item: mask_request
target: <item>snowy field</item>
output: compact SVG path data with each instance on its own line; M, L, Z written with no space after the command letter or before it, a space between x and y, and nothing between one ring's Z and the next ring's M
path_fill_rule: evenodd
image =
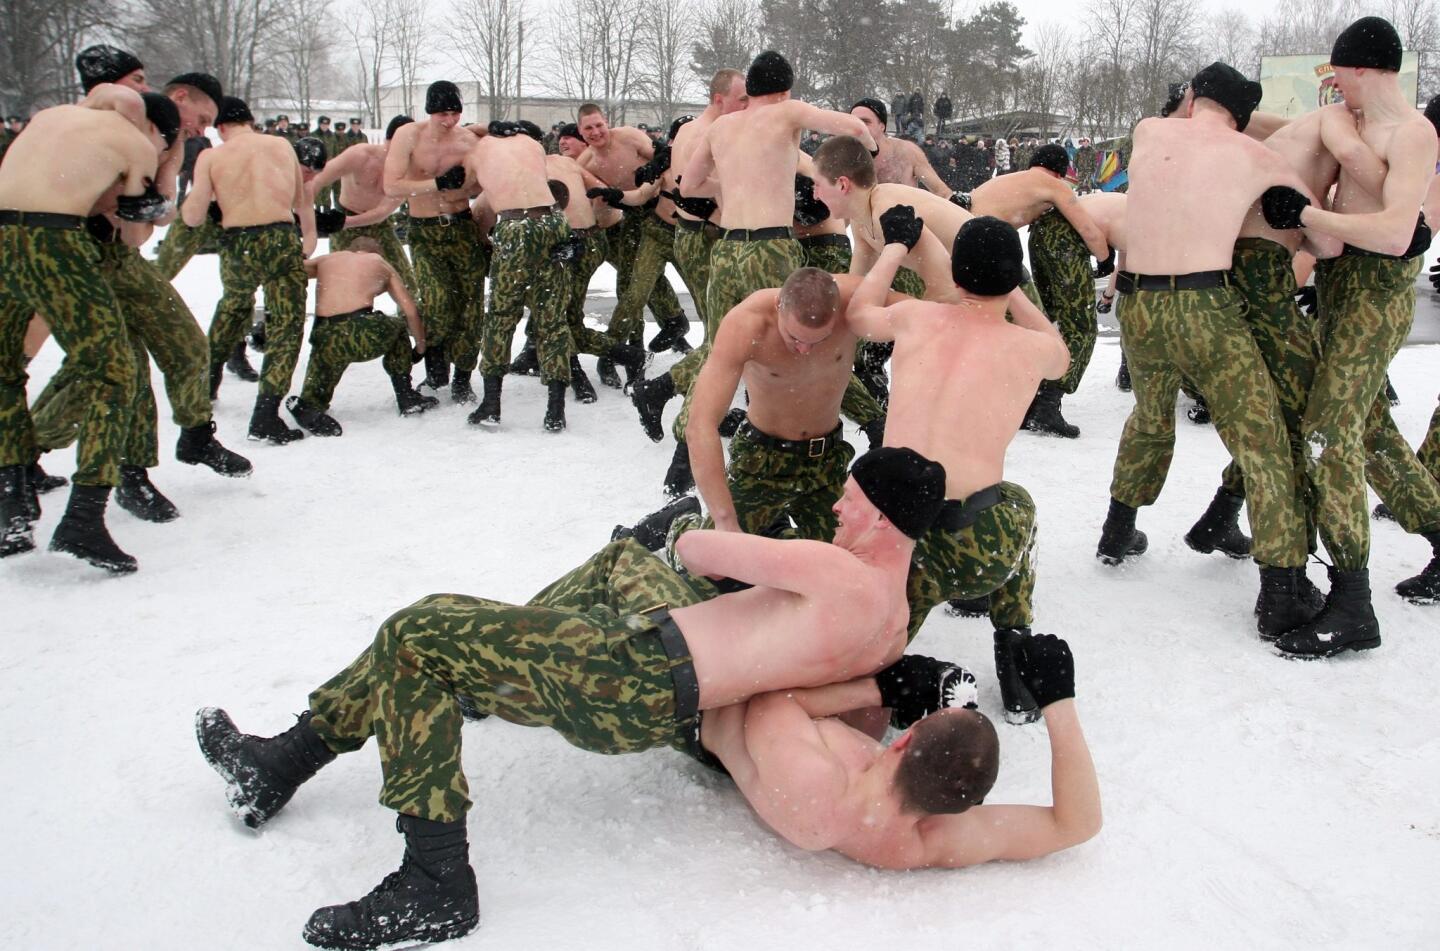
M1151 551L1116 571L1094 560L1116 442L1132 398L1114 389L1118 339L1103 335L1082 389L1064 408L1084 434L1077 442L1018 436L1007 475L1034 494L1041 524L1036 629L1068 637L1077 658L1079 705L1099 771L1107 823L1095 841L1041 861L948 872L885 873L789 847L761 827L732 787L671 750L607 759L573 749L555 735L492 721L467 726L464 756L476 804L468 822L482 905L481 928L453 948L620 951L925 948L1440 948L1440 751L1435 711L1440 609L1402 603L1391 588L1429 560L1428 544L1388 523L1375 524L1372 579L1385 642L1380 650L1315 664L1280 659L1256 639L1251 610L1258 584L1254 565L1190 552L1181 536L1210 500L1226 456L1213 430L1180 419L1176 462L1160 502L1140 515ZM476 431L450 403L419 418L398 418L384 372L376 362L349 370L332 407L346 435L273 448L243 439L256 388L227 375L217 407L220 439L254 460L253 478L233 481L173 461L176 434L160 385L162 465L151 474L184 515L171 525L143 524L111 504L110 530L142 570L121 580L44 550L0 562L4 657L0 662L1 946L17 949L303 949L299 930L315 907L358 898L398 865L404 843L377 797L381 777L373 745L326 768L261 835L246 830L227 812L222 783L198 755L191 724L198 706L224 705L244 730L270 735L291 725L309 690L349 662L391 612L430 592L461 592L520 602L607 542L612 527L655 509L672 446L647 442L627 399L604 387L595 406L570 405L566 434L542 433L543 390L535 379L509 380L500 432ZM963 662L980 675L982 710L1000 721L988 623L933 612L913 649ZM992 801L1049 802L1048 747L1043 726L999 726L1004 758ZM1417 443L1435 406L1437 346L1414 343L1394 363L1400 429ZM197 257L176 283L204 325L220 292L216 257ZM64 506L64 492L47 496L36 536L43 550ZM52 343L31 366L33 396L60 361ZM49 470L69 475L73 452L47 456ZM1437 309L1425 284L1422 323L1434 327ZM606 315L614 299L597 294L589 311Z

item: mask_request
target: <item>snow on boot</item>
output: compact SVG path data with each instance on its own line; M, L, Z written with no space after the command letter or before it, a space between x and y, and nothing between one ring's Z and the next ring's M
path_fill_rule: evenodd
M139 519L156 523L163 523L175 520L180 514L174 505L149 480L147 470L143 467L131 465L121 465L121 482L115 492L115 500L120 507Z
M468 422L472 425L498 426L500 422L501 406L501 396L503 376L482 376L483 390L483 397L479 407L468 416Z
M664 494L670 498L676 498L688 492L696 486L691 468L687 443L681 439L677 444L676 449L664 479Z
M580 364L578 356L572 356L570 360L571 380L571 390L576 401L582 404L592 404L598 401L598 396L590 380Z
M286 407L302 428L313 435L321 437L337 437L343 435L343 430L340 424L326 412L309 405L301 397L291 396L286 399Z
M306 710L289 730L269 738L241 734L225 710L218 708L202 708L196 713L195 724L196 739L206 760L226 782L229 806L247 827L258 828L280 811L304 782L337 757L309 725L312 714Z
M943 612L947 615L954 617L970 617L975 618L988 616L989 610L989 595L968 599L952 599L947 602Z
M1122 357L1119 369L1117 373L1116 382L1117 389L1123 392L1132 392L1132 381L1126 358L1122 351Z
M616 370L614 362L608 358L602 357L597 360L597 371L599 379L602 384L615 389L623 389L623 384Z
M1208 554L1217 551L1231 558L1240 559L1249 557L1251 549L1251 539L1242 532L1238 525L1239 510L1244 503L1244 497L1230 494L1221 487L1216 493L1204 514L1184 536L1185 543L1197 552Z
M1197 395L1193 405L1186 412L1187 418L1193 423L1200 425L1211 424L1212 416L1207 402L1203 396Z
M1285 654L1305 658L1330 657L1347 650L1360 651L1380 647L1381 637L1378 622L1373 611L1367 570L1347 571L1332 569L1330 591L1324 608L1313 620L1279 637L1275 646Z
M1107 565L1120 565L1128 556L1144 554L1148 547L1148 539L1144 533L1134 527L1137 510L1112 498L1105 523L1102 529L1102 536L1097 548L1097 558Z
M126 574L138 570L138 561L118 547L107 530L104 519L105 510L111 490L111 486L73 485L66 511L55 531L49 546L50 550L72 555L114 574Z
M204 465L223 476L232 477L244 477L249 475L253 468L248 459L226 448L215 438L216 425L213 420L199 426L182 429L176 447L176 460L189 465Z
M16 464L0 468L0 558L33 550L34 546L27 475L25 466Z
M1015 656L1018 646L1032 634L1028 627L998 629L994 633L994 651L997 681L1000 687L1005 720L1008 724L1019 725L1034 722L1041 718L1041 710L1019 674Z
M1066 421L1061 413L1061 401L1064 393L1057 384L1051 381L1042 381L1022 427L1029 431L1044 435L1050 435L1066 438L1077 438L1080 434L1080 429Z
M400 814L396 829L405 835L406 851L398 870L387 875L369 894L354 902L321 908L314 912L304 928L303 937L309 944L332 949L373 949L402 942L436 942L460 937L475 929L479 922L478 894L474 873L469 863L465 821L437 822Z
M1417 605L1440 603L1440 531L1426 533L1423 535L1431 544L1435 555L1426 567L1417 575L1399 582L1394 589L1401 597Z
M248 429L247 438L257 441L268 441L276 445L284 445L304 438L304 433L299 430L289 428L278 416L279 396L262 394L257 398Z
M443 346L429 345L423 357L426 373L424 384L429 386L432 391L438 391L449 384L450 372L447 355Z
M471 383L471 371L462 371L457 368L453 374L450 386L452 402L458 404L467 404L474 403L477 398Z
M1272 641L1314 619L1323 605L1310 600L1302 590L1300 581L1305 569L1262 566L1259 570L1261 586L1256 606L1257 630L1262 640Z
M439 405L439 399L421 394L413 386L408 373L391 375L390 377L400 415L404 416L420 414Z
M534 338L527 335L520 354L511 362L508 372L515 375L539 376L539 363L538 354Z
M606 356L617 365L624 368L626 372L625 390L633 393L633 387L644 379L644 369L652 358L644 349L631 345L623 344L613 346Z
M548 394L547 407L543 423L544 431L557 433L564 431L566 427L565 408L567 383L561 381L554 381L547 384Z
M643 518L632 527L617 526L611 537L611 542L625 538L632 538L648 550L654 552L658 551L665 546L669 530L674 521L683 515L700 513L701 507L699 500L692 495L685 495Z
M1385 520L1395 522L1397 520L1393 513L1385 503L1381 502L1376 505L1371 514L1372 519L1377 520Z
M27 467L26 477L31 490L40 495L47 494L69 484L68 480L64 477L46 474L38 460Z
M631 399L639 415L641 424L647 436L654 442L661 442L664 437L662 422L662 416L666 403L676 394L673 377L667 372L656 377L636 383L632 390Z
M228 370L242 380L248 382L259 382L260 376L248 361L245 342L243 339L237 342L225 365Z

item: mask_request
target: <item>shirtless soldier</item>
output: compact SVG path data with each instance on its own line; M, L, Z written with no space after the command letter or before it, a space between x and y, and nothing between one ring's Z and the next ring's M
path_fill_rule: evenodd
M269 740L241 736L223 711L206 709L196 716L201 750L229 784L231 804L252 827L265 821L320 767L377 735L385 778L381 801L398 812L409 856L400 874L355 904L319 909L304 929L307 941L324 946L368 948L400 940L457 938L478 923L478 902L466 835L467 785L460 765L461 711L454 695L462 692L480 710L523 725L550 726L584 750L619 754L674 744L694 729L696 715L771 690L821 685L870 675L900 658L907 616L903 585L915 541L936 515L944 488L944 470L910 450L879 449L859 459L838 507L839 523L834 544L717 532L690 532L680 541L680 553L691 573L732 577L755 587L703 601L685 579L628 541L611 544L588 565L548 588L528 608L457 595L430 596L386 620L370 649L311 695L310 710L290 732ZM278 757L294 754L291 767L272 768ZM596 573L604 583L597 589L586 586ZM400 726L424 721L424 731Z
M242 102L238 110L217 120L226 140L220 147L205 150L196 162L195 181L182 210L185 221L193 228L206 219L212 199L222 215L221 274L224 291L209 329L212 369L222 364L252 319L255 287L264 285L267 310L267 345L257 397L249 428L249 438L284 445L303 436L283 423L278 416L279 404L289 389L301 347L305 321L307 280L303 264L316 245L314 206L305 196L303 175L293 147L285 141L253 131L253 117Z
M427 120L402 125L388 143L384 169L384 192L388 197L408 203L408 236L414 266L418 303L425 316L427 333L426 381L434 391L450 383L450 363L468 360L472 368L479 343L468 335L482 327L484 276L489 271L489 257L480 229L470 214L469 199L474 193L473 182L466 182L463 164L480 133L459 123L463 105L457 86L444 80L430 84L426 97ZM455 402L472 402L475 397L468 375L457 375L450 394Z
M23 341L32 315L39 314L50 327L75 376L70 388L84 411L79 419L77 462L68 507L52 539L51 549L68 553L117 574L136 571L137 561L118 547L105 529L104 512L112 488L117 485L135 378L134 359L118 301L100 269L100 253L84 225L100 198L119 184L114 214L123 222L149 223L167 212L169 205L153 184L160 154L178 139L180 120L174 104L161 95L113 87L118 99L113 109L63 105L40 111L11 146L0 169L0 289L0 557L34 549L32 525L40 516L38 500L28 483L27 468L38 456L27 402Z

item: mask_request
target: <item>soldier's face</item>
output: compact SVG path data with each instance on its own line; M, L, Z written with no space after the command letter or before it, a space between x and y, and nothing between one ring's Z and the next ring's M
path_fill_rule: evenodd
M142 93L151 91L146 81L146 75L143 68L135 70L116 81L117 85L124 86L135 90Z
M438 112L431 114L430 118L438 127L444 131L448 131L452 129L460 122L461 112Z
M557 146L561 154L574 159L578 158L586 149L586 143L581 139L566 136L558 139Z
M811 353L813 349L832 335L836 324L834 320L821 329L807 326L795 315L782 312L779 318L779 333L788 351L794 354L803 355Z
M840 547L849 548L876 524L880 514L852 477L848 477L845 484L845 490L841 497L832 507L832 511L837 517L837 525L833 541Z
M857 106L851 111L851 115L857 117L863 122L873 138L878 142L885 135L885 127L876 114L866 106Z
M589 146L602 149L607 143L610 135L607 121L601 113L591 113L579 121L579 130L582 137Z
M817 173L814 179L814 196L831 209L832 216L849 217L841 212L849 210L851 187L849 179L843 176L831 182L824 174Z
M216 104L209 97L190 87L180 87L170 92L170 97L175 104L180 115L182 131L187 138L203 135L205 128L213 125L217 112Z
M748 96L745 91L744 77L736 76L732 80L729 90L718 101L722 115L744 110L748 104Z

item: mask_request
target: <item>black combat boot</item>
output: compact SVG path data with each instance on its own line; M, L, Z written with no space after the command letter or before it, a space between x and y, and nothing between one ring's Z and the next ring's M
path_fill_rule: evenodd
M34 546L28 482L25 466L16 464L0 468L0 558L33 550Z
M1015 657L1017 648L1031 633L1028 627L997 629L994 633L994 650L997 680L1000 687L1005 721L1018 726L1033 722L1041 718L1041 710L1019 675Z
M1282 568L1261 565L1259 570L1261 586L1256 606L1257 630L1262 640L1272 641L1314 619L1324 603L1317 603L1302 586L1301 580L1304 576L1304 568Z
M115 574L124 574L136 571L139 567L136 559L121 550L108 533L104 519L105 510L111 490L111 486L81 485L72 485L68 506L50 541L50 550L72 555Z
M303 938L314 946L338 949L371 949L403 942L437 942L460 937L475 929L479 922L478 894L474 873L469 863L465 821L437 822L400 814L396 829L405 835L406 849L400 866L363 898L346 904L321 908L314 912L304 928Z
M677 442L674 456L665 476L664 491L667 497L675 498L688 492L694 488L695 484L688 454L688 447L685 441L681 440Z
M581 366L578 356L572 355L570 359L571 385L572 393L576 401L582 404L592 404L598 401L598 396L588 376Z
M468 416L468 422L472 425L498 426L500 422L501 408L501 396L503 376L482 376L483 388L483 398L478 408Z
M1195 551L1208 554L1217 551L1231 558L1240 559L1249 557L1251 549L1251 539L1242 532L1238 525L1239 511L1245 500L1243 496L1232 495L1221 488L1216 493L1206 511L1185 535L1183 540Z
M1391 407L1397 407L1400 403L1400 399L1387 372L1385 378L1383 392L1387 401Z
M690 352L692 348L685 338L689 328L689 320L683 312L670 318L659 321L659 330L646 348L652 353L660 353L670 350L682 354Z
M223 476L232 477L247 477L254 469L248 459L226 448L215 438L216 425L213 420L198 426L181 429L176 448L176 460L189 465L204 465Z
M1193 404L1186 412L1187 418L1193 423L1200 425L1211 424L1212 416L1208 403L1204 397L1197 394Z
M1117 373L1116 382L1117 389L1123 392L1132 392L1132 382L1127 360L1122 350L1122 356L1119 369Z
M257 311L248 338L250 346L258 352L263 353L267 347L266 323L262 312Z
M1385 503L1381 502L1376 505L1371 514L1372 519L1377 520L1397 521L1393 513Z
M970 599L952 599L947 602L943 612L947 615L954 617L970 617L975 618L989 616L989 595Z
M471 383L471 371L463 371L457 368L453 374L450 386L452 402L458 404L467 404L474 403L477 398Z
M616 370L615 362L606 357L602 357L597 360L597 371L599 379L602 384L615 389L623 389L623 384Z
M554 381L547 384L548 395L546 412L544 418L543 427L546 432L563 432L566 427L565 409L567 384L562 381Z
M748 414L745 409L738 407L732 407L722 419L717 428L719 435L723 438L733 438L738 430L748 419ZM883 428L883 416L881 422Z
M212 363L210 367L210 398L212 402L218 400L218 393L223 377L224 363Z
M642 380L645 368L651 358L649 354L642 348L626 344L614 345L607 355L609 359L626 371L625 389L633 394L633 386Z
M316 436L323 437L337 437L343 435L343 430L340 424L326 412L309 405L300 396L289 396L285 403L287 409L303 429Z
M1107 565L1120 565L1128 556L1144 554L1148 547L1148 540L1145 534L1134 527L1137 510L1112 498L1097 549L1097 558Z
M1064 438L1077 438L1080 434L1078 427L1068 423L1061 413L1061 403L1063 392L1057 383L1048 380L1041 383L1023 425L1026 430L1040 434L1058 436Z
M1333 656L1347 650L1361 651L1378 647L1381 642L1379 626L1373 610L1367 569L1348 571L1330 569L1331 588L1323 610L1309 622L1279 637L1275 645L1283 653L1306 658Z
M389 375L400 415L405 416L419 414L437 406L440 402L436 397L422 395L413 387L409 373Z
M46 494L70 484L65 477L46 474L38 460L27 467L26 477L31 490L40 495Z
M434 391L438 391L449 384L450 376L449 362L443 345L438 346L433 344L428 346L423 358L426 371L425 383Z
M260 377L248 360L245 341L241 339L236 345L225 365L228 370L242 380L248 382L258 382Z
M649 551L658 551L665 546L669 530L674 521L683 515L700 513L701 507L699 500L692 495L685 495L661 509L644 517L632 527L628 527L617 525L612 533L611 541L627 538L633 538Z
M203 708L196 713L195 728L197 741L206 760L226 781L228 802L237 816L250 828L257 828L274 816L286 805L300 785L337 757L310 726L311 714L308 710L299 716L295 725L285 732L268 738L242 734L225 711L218 708Z
M304 432L287 427L278 416L280 396L260 394L257 398L248 429L247 438L258 441L268 441L276 445L284 445L303 438Z
M115 500L120 507L134 516L143 520L158 523L163 523L175 520L180 514L174 505L152 484L144 467L131 465L121 465L121 482L115 492Z
M663 441L664 433L661 419L666 403L676 394L673 377L667 372L648 380L642 380L634 386L631 396L634 405L639 415L641 424L647 436L654 442Z
M539 359L534 337L527 335L520 354L511 362L508 373L516 375L539 376Z
M1440 531L1431 531L1422 535L1431 543L1434 556L1426 567L1417 575L1399 582L1394 589L1401 597L1417 605L1440 603Z
M25 466L20 466L20 475L16 489L20 512L28 523L32 525L40 519L42 512L39 498L40 493L31 475L31 467ZM38 462L31 466L38 467Z

